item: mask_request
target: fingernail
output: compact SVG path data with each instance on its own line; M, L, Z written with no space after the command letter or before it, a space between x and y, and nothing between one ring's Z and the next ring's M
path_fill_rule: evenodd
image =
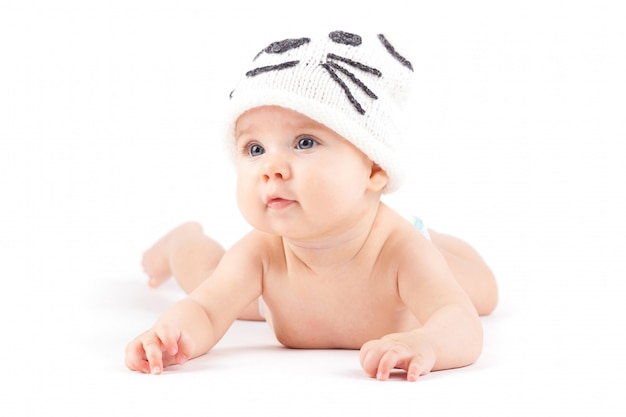
M158 366L156 366L152 368L152 374L156 375L161 373L161 368Z

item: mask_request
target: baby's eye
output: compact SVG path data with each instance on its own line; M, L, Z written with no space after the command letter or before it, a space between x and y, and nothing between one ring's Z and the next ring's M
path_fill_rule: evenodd
M254 157L260 156L261 155L265 153L265 150L261 145L252 143L254 144L247 145L247 149L249 156Z
M310 137L303 137L298 139L297 146L298 149L302 149L307 150L305 149L310 149L317 145L318 143L316 140Z

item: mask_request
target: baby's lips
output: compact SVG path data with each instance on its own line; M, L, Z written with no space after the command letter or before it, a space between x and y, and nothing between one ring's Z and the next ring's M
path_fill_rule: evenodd
M277 197L275 197L268 200L267 203L268 208L279 210L284 209L288 207L294 203L296 201Z

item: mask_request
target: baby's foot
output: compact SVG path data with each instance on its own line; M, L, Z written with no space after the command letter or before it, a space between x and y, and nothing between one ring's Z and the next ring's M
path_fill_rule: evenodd
M142 263L143 268L149 279L148 283L150 287L156 288L172 276L170 261L173 250L175 250L176 244L189 235L197 233L202 231L201 227L196 223L185 223L169 232L159 240L143 254Z
M141 262L144 272L149 276L148 285L153 288L156 288L172 276L171 270L169 265L168 246L169 246L167 242L170 234L163 237L144 253Z

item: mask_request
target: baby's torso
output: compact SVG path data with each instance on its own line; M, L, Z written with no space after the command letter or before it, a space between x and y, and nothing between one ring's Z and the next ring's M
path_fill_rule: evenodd
M298 279L275 276L265 281L264 300L267 307L265 314L279 341L286 346L297 348L339 348L358 349L367 341L379 338L387 334L405 331L419 326L418 322L412 314L401 301L395 289L383 282L367 282L374 279L364 279L362 283L347 279L341 283L341 276L334 280L327 277L303 278L310 281L305 285ZM318 282L310 282L318 278Z
M376 247L356 261L343 268L330 268L326 271L315 271L279 256L265 272L263 280L263 298L266 307L265 314L279 341L286 346L297 348L337 348L358 349L366 342L391 333L404 332L419 327L420 323L406 306L399 295L397 280L397 266L394 261L393 247Z

